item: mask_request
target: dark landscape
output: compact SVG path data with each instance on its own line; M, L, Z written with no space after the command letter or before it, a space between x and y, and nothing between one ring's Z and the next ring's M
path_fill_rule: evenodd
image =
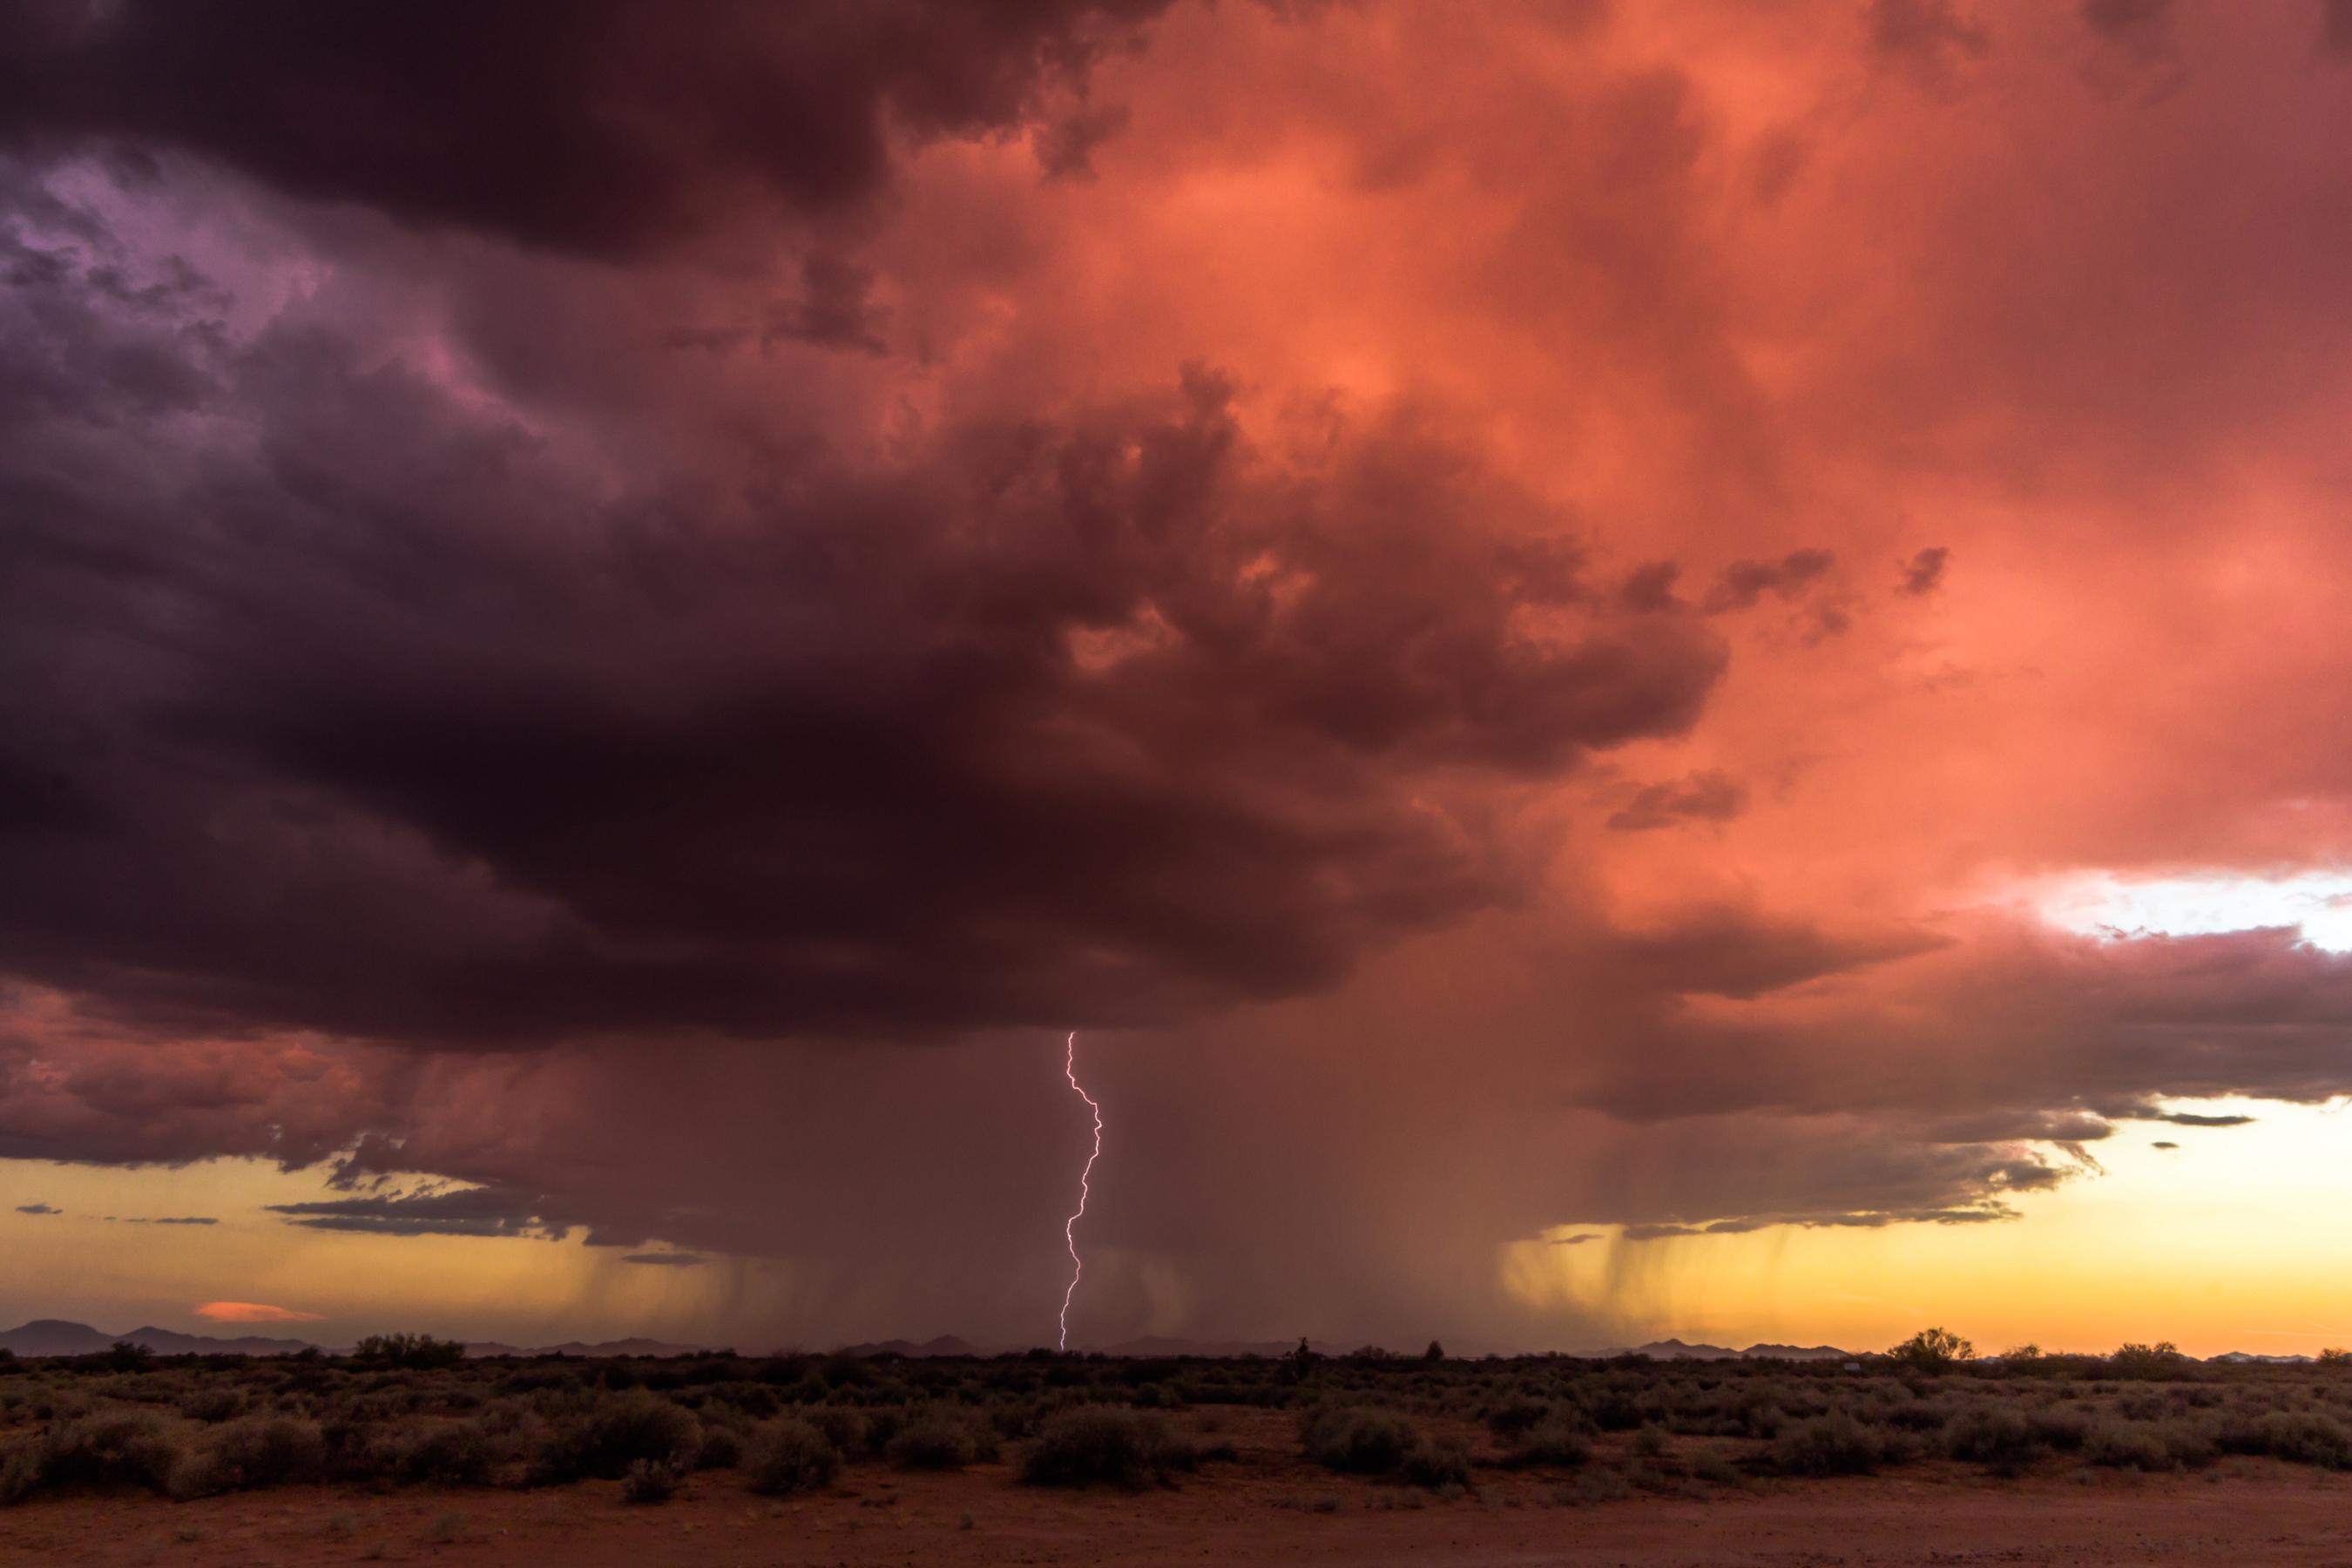
M2020 1562L2291 1560L2337 1551L2352 1458L2352 1361L2200 1363L2160 1346L2127 1345L2110 1354L1967 1358L1933 1330L1890 1352L1836 1362L1770 1358L1447 1358L1442 1352L1138 1358L1034 1351L1000 1355L467 1356L456 1342L381 1335L347 1355L161 1355L127 1342L91 1355L0 1360L0 1549L58 1563L362 1560L845 1562L1148 1561L1176 1553L1260 1560L1814 1562L1949 1560L1974 1551Z

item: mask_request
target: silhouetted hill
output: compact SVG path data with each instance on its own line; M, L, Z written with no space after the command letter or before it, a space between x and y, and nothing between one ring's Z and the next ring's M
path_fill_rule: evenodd
M69 1356L104 1352L120 1341L142 1344L159 1354L222 1354L276 1355L295 1353L311 1347L308 1341L246 1336L232 1338L191 1335L148 1326L117 1335L105 1334L88 1325L55 1320L38 1320L0 1334L0 1346L22 1356Z

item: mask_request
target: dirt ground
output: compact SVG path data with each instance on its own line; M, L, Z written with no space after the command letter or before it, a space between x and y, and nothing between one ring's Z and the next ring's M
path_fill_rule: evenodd
M1223 1563L1733 1565L1957 1563L2352 1565L2352 1479L2266 1460L2228 1461L2199 1474L2148 1476L2065 1468L2008 1481L1956 1465L1916 1465L1880 1478L1752 1482L1582 1505L1553 1500L1562 1475L1483 1469L1474 1494L1449 1500L1324 1472L1299 1460L1289 1417L1253 1411L1220 1422L1240 1458L1209 1465L1174 1489L1075 1491L1019 1486L1003 1465L957 1474L907 1474L876 1465L851 1466L826 1494L773 1500L750 1493L731 1471L705 1472L662 1506L627 1506L612 1482L540 1491L299 1488L177 1503L146 1494L48 1499L0 1511L0 1563L240 1568L364 1562L559 1568L842 1568L853 1564Z

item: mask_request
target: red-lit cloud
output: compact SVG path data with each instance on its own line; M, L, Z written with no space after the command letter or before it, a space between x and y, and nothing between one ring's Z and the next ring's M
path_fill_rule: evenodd
M2344 8L1833 1L1773 13L1692 5L710 7L648 39L629 6L521 10L397 41L260 5L192 34L164 7L15 14L0 80L0 1154L119 1163L247 1153L331 1171L336 1187L283 1216L309 1229L665 1242L788 1265L803 1287L777 1335L1019 1334L1052 1280L1072 1143L1052 1047L1085 1028L1114 1131L1100 1171L1101 1326L1410 1334L1461 1317L1524 1339L1556 1332L1489 1299L1495 1247L1562 1223L1688 1229L1983 1222L2090 1168L2098 1141L2173 1096L2352 1090L2347 961L2272 931L2106 942L2046 926L2018 890L2063 872L2284 874L2347 856L2346 533L2352 62Z
M228 1301L217 1301L199 1305L194 1309L197 1316L218 1323L255 1323L315 1321L322 1321L320 1314L290 1310L268 1304Z

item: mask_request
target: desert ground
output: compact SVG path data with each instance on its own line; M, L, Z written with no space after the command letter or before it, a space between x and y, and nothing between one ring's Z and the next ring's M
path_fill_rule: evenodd
M699 1471L662 1504L626 1503L620 1482L586 1480L552 1488L294 1486L178 1501L134 1488L36 1498L0 1512L0 1563L247 1567L357 1562L662 1568L666 1565L986 1564L1180 1563L1430 1564L2352 1563L2352 1479L2340 1472L2256 1457L2225 1459L2200 1469L2155 1474L2055 1462L2008 1479L1960 1462L1927 1459L1873 1477L1760 1477L1581 1501L1568 1472L1481 1466L1473 1485L1453 1498L1331 1472L1301 1457L1295 1416L1276 1410L1230 1410L1206 1418L1234 1455L1162 1485L1023 1486L1005 1463L935 1472L852 1462L823 1490L778 1498L757 1495L731 1470ZM1681 1468L1709 1448L1708 1439L1680 1438L1653 1462ZM1619 1460L1613 1436L1598 1443L1594 1467Z

